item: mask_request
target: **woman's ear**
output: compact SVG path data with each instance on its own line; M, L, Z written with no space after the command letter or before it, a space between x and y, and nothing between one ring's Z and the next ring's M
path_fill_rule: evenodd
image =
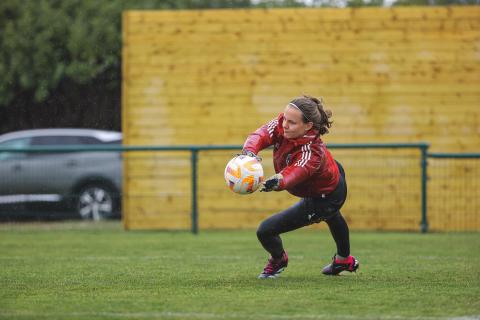
M313 126L313 122L310 122L306 123L306 131L309 131Z

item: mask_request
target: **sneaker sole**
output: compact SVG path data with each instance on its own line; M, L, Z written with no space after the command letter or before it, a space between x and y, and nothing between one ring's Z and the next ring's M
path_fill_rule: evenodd
M268 274L263 274L263 273L258 276L258 279L274 279L279 277L281 272L283 272L285 268L280 268L275 274L271 274L267 275Z
M323 274L329 276L337 276L346 271L351 273L354 272L355 272L355 274L359 267L359 262L356 258L355 261L354 265L353 270L342 270L336 273L325 273L322 271Z
M354 265L353 270L344 270L337 274L339 274L343 272L347 271L351 273L354 272L355 274L359 267L359 262L356 258L355 261Z

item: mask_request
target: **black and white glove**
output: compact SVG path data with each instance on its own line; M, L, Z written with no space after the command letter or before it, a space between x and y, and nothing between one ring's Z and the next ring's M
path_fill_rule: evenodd
M260 188L260 192L268 192L276 190L279 188L281 179L283 179L283 178L282 174L276 174L271 177L265 180L262 184Z
M254 153L251 151L246 150L242 150L242 155L244 155L258 159L256 160L260 162L262 161L262 158L258 156Z

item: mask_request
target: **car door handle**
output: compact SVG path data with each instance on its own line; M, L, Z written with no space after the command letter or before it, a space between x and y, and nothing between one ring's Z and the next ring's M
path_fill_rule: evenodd
M14 172L18 172L21 171L22 167L20 164L14 164L12 167L12 171Z

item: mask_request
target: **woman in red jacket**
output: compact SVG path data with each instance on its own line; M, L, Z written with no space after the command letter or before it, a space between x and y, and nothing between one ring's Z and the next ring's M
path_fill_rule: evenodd
M345 201L347 193L347 188L344 171L341 165L335 161L320 137L327 133L332 123L329 119L331 115L330 110L324 110L322 101L310 96L301 96L291 101L279 116L249 135L243 147L243 154L256 157L259 151L273 145L273 155L274 167L276 174L266 180L259 190L265 192L286 190L292 194L301 198L299 202L287 209L268 218L261 223L257 231L257 236L263 247L270 253L271 257L259 278L275 278L288 266L288 256L284 249L279 235L314 223L325 221L328 225L337 247L337 252L334 256L332 263L323 268L323 273L327 275L336 275L343 271L348 271L352 272L358 269L359 263L350 253L349 230L345 220L339 211Z

